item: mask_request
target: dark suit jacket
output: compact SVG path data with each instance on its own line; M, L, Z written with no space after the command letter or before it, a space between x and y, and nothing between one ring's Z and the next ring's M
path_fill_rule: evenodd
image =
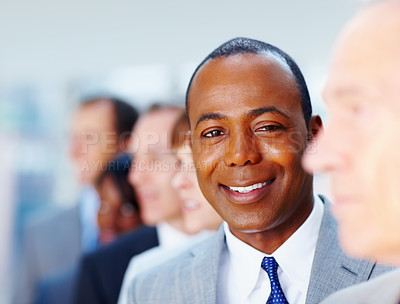
M125 271L132 257L158 245L159 241L157 235L156 228L144 226L125 236L123 236L110 245L87 255L82 258L78 272L77 282L73 304L113 304L117 303L118 298Z

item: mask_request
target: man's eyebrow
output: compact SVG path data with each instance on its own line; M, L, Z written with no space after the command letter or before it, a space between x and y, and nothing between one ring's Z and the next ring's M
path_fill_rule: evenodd
M290 116L273 106L269 106L271 107L264 107L256 109L250 111L245 115L248 117L256 117L265 113L275 113L283 116L286 118L290 119ZM196 128L202 121L209 120L226 120L228 116L218 113L208 113L201 115L197 122L195 126Z
M202 115L201 115L199 119L197 121L195 127L197 127L202 121L209 120L223 120L227 119L227 116L223 115L219 113L207 113Z
M291 117L280 110L273 106L269 106L271 107L264 107L256 109L250 111L245 115L248 117L254 117L259 116L265 113L270 113L270 112L274 113L279 114L289 119Z

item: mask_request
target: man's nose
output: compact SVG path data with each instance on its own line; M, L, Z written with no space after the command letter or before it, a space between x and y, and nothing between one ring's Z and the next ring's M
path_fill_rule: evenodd
M82 153L82 145L80 141L80 140L74 138L70 140L69 145L69 155L71 159L75 159L79 157Z
M133 186L136 186L140 181L141 175L142 175L137 165L137 163L136 161L132 161L132 164L128 175L128 179L129 183Z
M253 164L257 163L261 160L262 156L260 151L257 146L253 138L245 133L246 132L241 133L233 133L228 139L228 140L224 157L225 164L228 166L242 166L248 164Z
M328 125L324 132L321 130L318 134L315 139L310 142L304 155L302 161L304 169L310 173L324 172L328 173L334 170L340 169L345 163L345 159L342 147L341 138L339 134L340 132L335 131L330 127Z
M177 172L176 172L171 182L172 187L179 191L180 190L190 187L188 186L190 185L188 181L185 177L185 172L179 171ZM185 169L180 169L183 170Z

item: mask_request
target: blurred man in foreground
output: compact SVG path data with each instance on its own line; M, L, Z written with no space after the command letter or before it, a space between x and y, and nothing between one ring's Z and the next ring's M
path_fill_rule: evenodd
M316 151L307 153L304 162L305 166L311 171L322 171L330 174L334 199L333 212L339 223L339 234L341 243L346 252L356 257L376 259L381 262L400 266L400 93L400 0L378 2L371 4L356 16L345 29L338 41L335 51L328 81L324 90L324 98L330 111L330 120L325 133L318 136ZM341 292L327 299L325 303L400 303L400 271L394 271L365 284Z

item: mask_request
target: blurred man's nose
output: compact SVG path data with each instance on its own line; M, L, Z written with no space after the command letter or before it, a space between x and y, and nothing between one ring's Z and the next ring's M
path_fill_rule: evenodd
M324 172L328 173L334 170L340 169L344 164L344 156L342 147L339 143L341 142L339 133L334 131L329 127L325 129L325 132L321 130L315 139L309 143L309 145L303 157L303 165L306 171L310 173Z
M71 159L75 159L79 157L81 155L82 151L82 146L81 142L77 139L71 139L69 145L69 155Z
M180 171L179 171L177 172L176 172L171 182L172 186L178 191L189 187L190 185L189 181L185 177L185 173Z
M129 183L133 186L135 185L136 175L134 171L137 169L134 168L135 166L134 162L132 162L131 168L128 175L128 179Z
M128 179L131 185L135 187L135 186L139 186L141 184L146 181L146 170L143 169L145 168L141 168L141 167L137 161L132 161L131 168L129 172Z

